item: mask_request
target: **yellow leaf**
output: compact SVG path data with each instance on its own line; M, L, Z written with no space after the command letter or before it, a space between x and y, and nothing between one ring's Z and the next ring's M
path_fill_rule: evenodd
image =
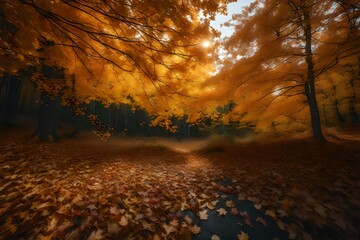
M238 239L239 240L249 240L249 237L247 233L241 231L241 233L237 235Z
M174 219L168 223L171 224L169 225L176 227L179 225L179 221L175 219Z
M204 210L199 212L199 216L201 220L207 220L208 218L208 210Z
M122 217L119 223L120 223L121 226L125 226L128 225L128 219L124 216L122 216Z
M201 232L201 228L196 225L195 225L191 227L190 226L190 231L194 234L199 234Z
M225 202L225 205L230 208L231 208L235 207L235 203L231 200L229 200Z
M216 235L212 235L211 240L220 240L220 237Z
M94 231L92 232L90 236L89 236L87 240L99 240L103 239L103 234L102 236L103 231L99 229L100 230Z
M266 210L265 215L267 215L271 217L275 220L277 220L277 216L276 216L275 212L274 212L271 210Z
M53 231L55 228L58 222L58 219L55 217L54 216L51 220L49 225L47 229L49 231Z
M228 213L227 212L224 208L219 208L221 209L215 210L217 211L219 216L224 216Z

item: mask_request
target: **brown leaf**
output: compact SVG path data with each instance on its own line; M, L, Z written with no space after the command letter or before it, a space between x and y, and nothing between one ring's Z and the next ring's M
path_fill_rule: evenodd
M267 227L267 223L266 222L263 218L259 217L258 218L257 216L256 221L261 223L262 224Z
M191 225L193 221L192 220L187 214L184 218L184 221L189 225Z
M107 232L111 235L117 235L119 232L119 226L115 223L111 223L108 225Z
M241 233L237 235L238 239L239 240L249 240L249 238L248 234L242 231L241 232Z
M229 200L225 202L225 205L230 208L231 208L235 207L235 203L231 200Z
M220 240L220 237L216 235L212 235L211 240Z
M195 225L191 227L190 226L190 231L194 234L199 234L201 232L201 228L196 225Z
M215 211L217 211L219 216L224 216L228 213L227 212L224 208L219 208L219 209Z
M89 237L88 236L87 240L99 240L103 239L103 234L102 236L103 231L99 229L100 230L93 231Z
M199 216L201 220L207 220L208 218L208 210L203 210L199 212Z
M122 226L124 226L128 225L128 219L124 216L122 216L120 222L118 223Z

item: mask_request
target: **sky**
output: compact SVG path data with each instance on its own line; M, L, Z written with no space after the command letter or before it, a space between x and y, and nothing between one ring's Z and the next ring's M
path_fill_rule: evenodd
M243 7L246 6L247 6L255 0L238 0L238 2L230 3L228 6L228 15L217 15L216 20L211 22L211 26L215 28L216 29L221 31L221 38L228 37L232 35L233 31L234 30L230 27L221 26L221 24L222 24L231 19L232 15L241 12Z

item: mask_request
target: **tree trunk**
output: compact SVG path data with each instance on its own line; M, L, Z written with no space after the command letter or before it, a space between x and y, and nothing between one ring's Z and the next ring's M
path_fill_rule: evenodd
M13 75L9 76L4 77L4 78L7 83L7 89L5 99L5 115L3 121L4 125L9 126L14 126L15 124L15 115L17 103L17 97L18 85L18 80L17 76Z
M344 123L345 121L345 120L340 111L338 105L338 100L336 99L334 103L337 116L340 122L340 123Z
M58 140L59 138L58 134L56 133L57 121L57 113L58 109L59 101L57 97L54 98L45 93L41 93L40 99L40 103L38 119L38 126L37 130L36 135L41 141L51 141Z
M351 87L353 92L353 96L350 98L349 107L350 112L351 116L351 122L354 123L358 123L359 121L359 117L356 108L355 103L356 105L356 92L354 88L354 79L351 79L350 82ZM359 58L359 63L360 61L360 56ZM360 72L360 69L359 70Z
M356 99L355 98L351 98L350 101L349 105L350 107L351 122L354 123L358 123L359 121L359 117L356 109L355 104Z
M325 120L325 125L328 125L328 120L325 106L323 103L323 112Z
M314 138L318 140L325 141L322 131L321 126L321 121L318 107L316 98L315 85L315 79L314 68L312 48L312 33L310 20L310 16L306 9L303 10L304 22L304 36L306 41L305 50L305 54L306 54L305 58L307 65L307 80L305 84L305 92L310 110L311 118L311 125Z

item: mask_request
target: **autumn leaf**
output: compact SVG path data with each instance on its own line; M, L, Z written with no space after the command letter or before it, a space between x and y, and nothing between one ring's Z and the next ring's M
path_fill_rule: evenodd
M170 221L169 224L174 227L175 227L175 228L179 226L179 221L180 220L174 219Z
M165 230L165 234L168 235L172 232L173 232L177 229L174 228L174 226L166 224L164 224L162 225Z
M219 216L224 216L228 213L227 212L224 208L219 208L219 209L215 211L217 211Z
M201 228L196 225L190 227L190 231L194 234L199 234L201 232Z
M277 216L276 216L275 212L274 212L271 210L266 210L265 213L265 215L267 215L271 217L275 220L277 220Z
M220 237L216 235L212 235L211 240L220 240Z
M231 208L235 207L235 203L231 200L229 200L225 202L225 205L230 208Z
M283 222L279 220L276 221L276 222L280 230L281 229L283 231L285 231L285 226Z
M153 240L161 240L161 237L157 234L155 234L152 239Z
M107 232L111 235L115 235L119 233L119 226L115 223L111 223L108 225Z
M118 223L122 226L124 226L128 225L128 219L124 216L122 216L120 222Z
M93 210L97 209L97 207L93 204L89 205L85 208L87 208L92 211Z
M203 210L199 212L199 216L201 220L207 220L208 218L208 211L207 210Z
M53 217L51 220L49 225L47 229L49 231L53 231L57 225L58 221L57 217Z
M189 225L191 225L193 221L192 220L187 214L184 218L184 221Z
M255 209L260 210L262 206L261 204L254 204Z
M103 234L102 236L103 231L99 229L94 231L93 231L87 239L88 240L99 240L103 239Z
M267 226L267 225L266 221L262 218L261 217L257 217L256 220L258 222L259 222L265 226Z
M110 214L115 215L119 215L120 214L120 210L115 206L111 206L113 207L110 207Z
M252 227L252 222L251 224L249 213L248 215L247 211L242 211L244 212L240 212L240 217L241 215L244 219L244 223L251 227Z
M249 238L248 234L242 231L241 232L241 233L237 235L238 239L239 240L249 240Z
M214 210L215 209L217 204L219 201L217 200L216 200L206 203L207 208L211 209L209 210Z
M237 208L231 208L231 211L232 215L236 216L239 215L239 212Z
M148 230L154 232L155 231L155 227L153 223L149 223L145 221L144 222L143 220L142 225L145 230Z

